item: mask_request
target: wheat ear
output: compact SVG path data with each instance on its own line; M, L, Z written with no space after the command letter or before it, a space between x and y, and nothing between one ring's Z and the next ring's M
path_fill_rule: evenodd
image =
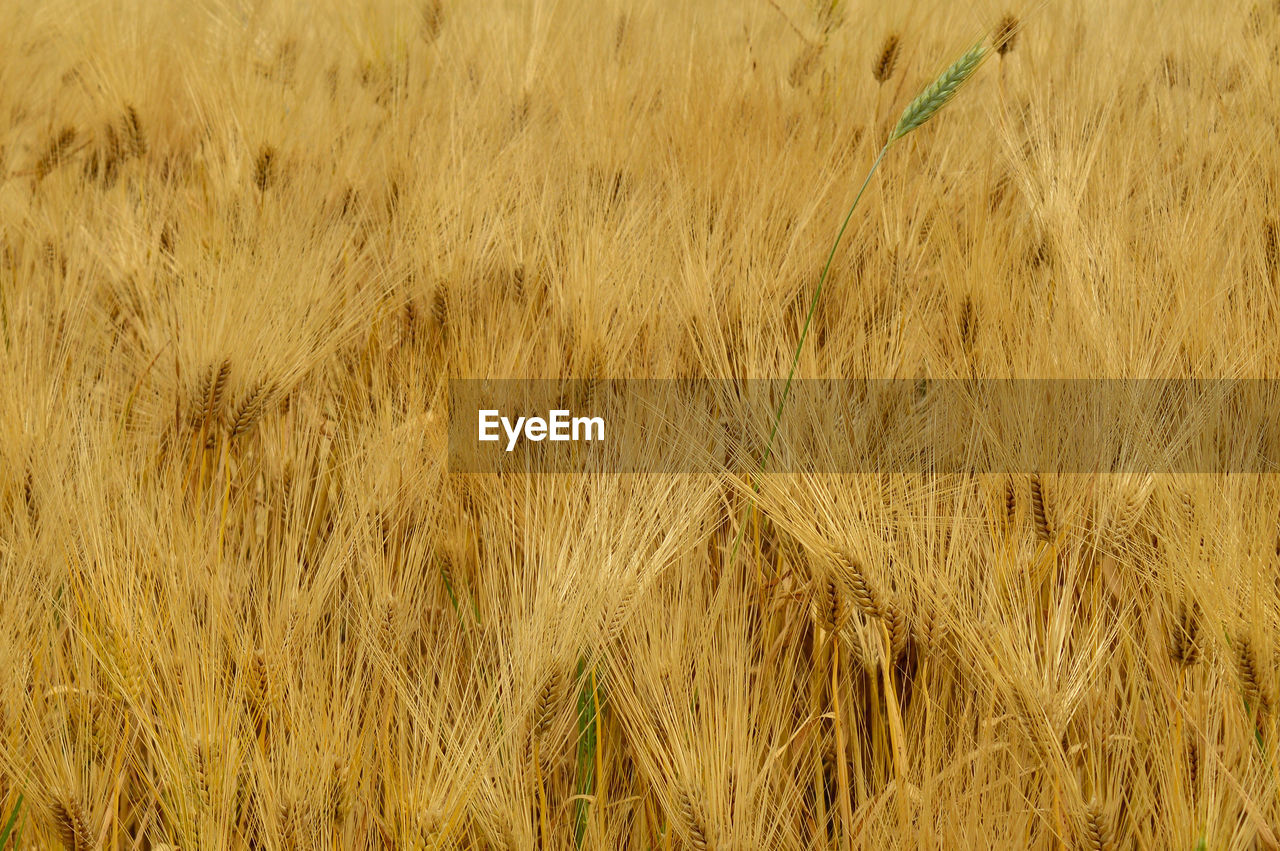
M908 105L890 137L890 143L908 134L925 123L947 104L959 89L975 72L987 54L987 49L980 41L963 55Z
M993 39L996 50L1001 57L1013 50L1016 45L1017 38L1020 28L1020 23L1018 17L1010 13L1003 16L995 32Z
M884 83L892 76L896 65L900 47L900 36L896 33L891 33L885 40L877 60L872 67L872 74L877 83Z

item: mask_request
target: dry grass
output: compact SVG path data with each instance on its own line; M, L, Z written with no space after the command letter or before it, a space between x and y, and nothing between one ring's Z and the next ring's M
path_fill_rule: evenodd
M672 2L518 3L60 1L0 4L0 692L0 825L22 795L20 848L185 848L1267 848L1280 833L1279 488L1270 476L858 476L448 476L444 382L449 376L785 376L830 242L857 186L909 101L983 31L997 50L945 112L893 147L849 225L799 361L798 376L1271 376L1280 360L1276 222L1280 214L1280 9L1270 2L947 4Z

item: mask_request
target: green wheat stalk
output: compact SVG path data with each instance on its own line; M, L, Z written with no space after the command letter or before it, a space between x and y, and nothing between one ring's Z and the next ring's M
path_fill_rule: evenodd
M574 803L574 849L583 849L591 803L595 799L597 778L595 772L600 716L600 710L595 670L587 670L585 659L579 659L577 675L582 682L579 693L577 710L578 730L577 761L577 779Z
M872 177L877 170L891 146L897 141L923 125L948 104L964 83L973 75L989 52L981 39L943 72L908 105L870 168L837 233L808 309L779 404L775 413L770 435L760 465L760 472L764 471L769 460L781 419L807 335L836 252L855 211ZM731 564L735 560L747 523L741 525L730 557ZM748 505L748 512L754 510L754 498ZM758 484L753 484L753 491L758 492Z
M16 825L23 803L23 796L19 794L15 804L0 834L0 850L6 847Z

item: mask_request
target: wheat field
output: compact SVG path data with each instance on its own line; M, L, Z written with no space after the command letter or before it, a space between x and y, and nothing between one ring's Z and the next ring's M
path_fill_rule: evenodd
M0 5L0 847L29 849L710 849L921 848L1254 849L1280 846L1280 486L1266 473L936 474L905 469L856 474L464 475L449 472L447 380L459 377L785 377L832 240L860 183L909 101L980 37L988 57L945 110L888 151L840 243L797 366L798 377L1280 378L1280 3L1227 0L876 3L865 0L435 0L52 0ZM823 454L821 435L789 452Z

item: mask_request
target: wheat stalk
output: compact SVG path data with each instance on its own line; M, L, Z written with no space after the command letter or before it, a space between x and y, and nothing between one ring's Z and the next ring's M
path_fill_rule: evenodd
M274 179L276 153L274 147L264 143L260 148L255 161L254 174L254 183L260 192L265 192L271 185Z
M1016 45L1017 37L1020 27L1019 19L1011 13L1003 16L996 29L993 39L993 43L996 51L1002 57L1013 50Z
M690 847L699 851L707 851L715 847L702 807L688 789L682 788L678 794L677 804L679 817L688 834L688 839Z
M68 125L55 137L50 140L41 156L36 163L34 171L37 180L43 179L63 162L77 135L76 129Z
M141 122L134 105L127 105L125 111L124 124L130 152L133 156L142 157L146 155L148 148L146 138L141 126Z
M1095 801L1090 801L1085 806L1084 818L1085 836L1090 851L1111 851L1114 847L1111 830L1106 816L1101 806Z
M857 559L847 552L838 552L835 557L840 569L836 575L848 586L855 604L866 616L873 618L883 618L887 611L887 604L884 595Z
M811 300L775 414L766 447L760 462L760 472L766 469L780 424L782 413L788 399L801 354L837 250L872 177L894 143L922 125L943 108L977 69L987 52L980 41L946 70L909 105L867 173L836 235ZM747 525L744 521L740 526L730 558L731 564L735 559ZM747 509L754 510L754 498Z
M788 80L792 87L800 87L815 69L826 47L825 42L819 41L807 44L795 60L789 73Z
M54 802L52 808L58 835L66 851L89 851L94 845L93 835L89 825L89 819L86 809L79 799L69 795L60 795Z
M873 77L877 83L883 84L892 76L895 69L900 48L900 38L897 33L891 33L885 40L877 59L872 68Z
M1260 663L1256 649L1249 635L1242 635L1237 642L1236 662L1243 692L1251 713L1259 717L1269 712L1273 705L1273 694L1264 670Z
M203 420L206 426L211 425L220 417L223 398L229 378L231 367L231 362L229 358L223 360L215 373L211 365L202 386L204 392L203 399Z
M1173 627L1173 635L1170 642L1170 656L1180 668L1187 668L1196 664L1200 657L1199 636L1199 626L1200 612L1199 605L1193 602L1189 607L1184 600L1180 605L1177 621Z
M271 390L265 381L259 381L250 391L237 407L229 427L229 437L233 440L247 433L256 423L265 409L268 400L271 394Z
M1033 523L1038 541L1047 542L1051 539L1055 529L1049 504L1047 492L1041 477L1037 474L1032 477L1030 486Z

